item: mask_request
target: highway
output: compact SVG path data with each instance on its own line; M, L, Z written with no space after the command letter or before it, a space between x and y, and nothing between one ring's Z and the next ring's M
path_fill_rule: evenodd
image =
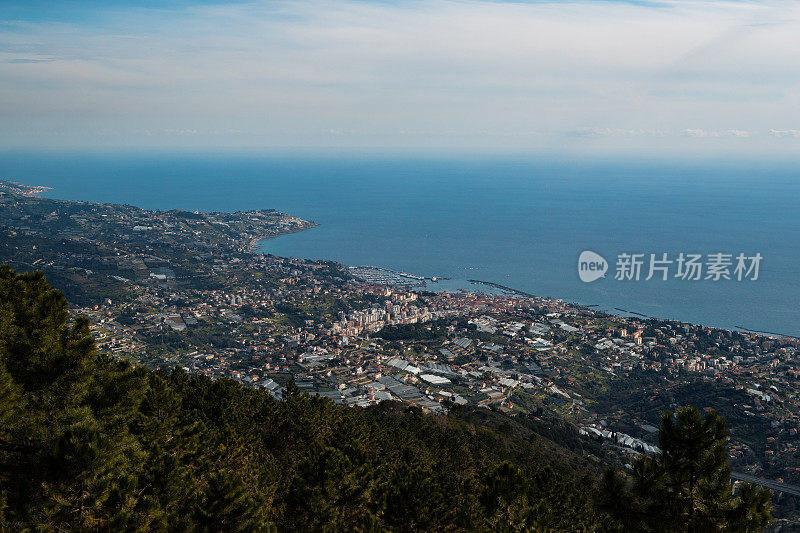
M738 472L731 472L731 479L741 481L750 482L772 490L798 496L800 496L800 486L759 478L755 476Z

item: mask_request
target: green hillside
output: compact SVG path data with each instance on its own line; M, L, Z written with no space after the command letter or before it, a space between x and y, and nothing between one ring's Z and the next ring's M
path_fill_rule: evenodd
M480 423L484 415L428 416L395 402L366 409L336 407L330 400L309 397L290 385L280 403L265 392L241 386L235 382L188 375L181 371L157 373L98 355L85 319L69 320L65 298L48 285L42 274L20 274L0 266L0 528L4 531L125 531L129 530L192 531L431 531L454 530L503 531L616 531L633 524L646 527L652 513L669 511L679 525L684 513L700 514L711 498L724 500L703 523L757 532L769 515L762 493L753 490L747 501L724 496L726 483L717 465L704 454L703 474L716 476L715 494L686 496L681 479L664 470L675 466L656 460L636 465L655 482L673 481L647 492L608 473L602 484L599 470L576 468L567 450L537 444L538 440L509 424ZM706 444L718 460L720 427ZM670 434L677 446L687 447L677 430ZM652 497L660 498L661 506L652 506Z

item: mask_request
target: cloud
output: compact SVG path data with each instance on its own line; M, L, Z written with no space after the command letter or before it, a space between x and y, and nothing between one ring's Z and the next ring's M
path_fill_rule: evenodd
M704 138L710 137L715 138L723 137L746 138L750 137L753 133L748 131L735 129L723 130L709 130L693 128L684 129L683 133L687 136L691 137Z
M7 60L8 63L17 64L26 64L45 63L50 62L57 61L57 59L49 58L37 58L33 59L27 58L15 58Z
M800 5L774 2L612 2L592 1L513 3L473 0L435 0L404 3L313 0L306 2L263 1L194 5L172 10L111 6L83 20L6 21L0 25L0 143L40 141L19 131L72 130L71 141L90 145L95 131L119 131L118 142L148 144L162 137L173 143L212 143L229 136L232 142L310 146L334 142L388 146L426 145L434 137L439 144L468 147L549 148L606 139L610 142L673 146L692 138L747 139L756 149L791 124L800 122ZM237 130L236 136L201 134Z
M567 135L578 137L664 137L672 135L671 131L657 130L610 128L605 128L584 128L567 132Z
M800 138L800 130L796 129L782 130L770 129L769 134L775 137L782 138Z

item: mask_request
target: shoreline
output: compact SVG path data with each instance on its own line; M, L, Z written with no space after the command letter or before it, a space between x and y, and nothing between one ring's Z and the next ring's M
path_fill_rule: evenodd
M715 326L697 322L692 322L675 318L663 318L645 314L618 307L601 308L600 304L582 304L578 302L564 302L568 306L618 317L638 318L644 320L654 320L688 324L744 334L755 334L775 338L786 338L800 340L800 336L782 333L753 329L738 325L730 327ZM385 267L366 265L362 266L346 265L337 261L335 262L347 270L355 268L370 269L422 282L429 281L435 282L442 281L452 281L452 277L424 276L398 271ZM503 291L506 296L544 300L557 300L561 298L547 297L537 295L498 283L484 280L466 279L465 281L474 285L485 285ZM264 253L257 250L260 241L300 232L320 225L312 221L312 225L306 228L301 228L276 235L253 239L250 249L252 253ZM402 286L411 290L436 290L425 285L411 287L405 284L395 284L389 283L385 285L393 285ZM462 287L461 291L478 294L483 292ZM449 292L446 288L443 292Z
M250 253L264 253L257 250L261 241L272 239L285 235L295 234L319 226L317 222L298 219L308 224L308 226L279 233L275 235L267 235L254 237L250 241L247 248Z
M645 320L658 320L690 324L734 332L749 334L754 334L776 338L800 339L800 335L795 335L745 327L740 325L735 325L726 327L709 325L699 322L694 322L673 318L661 318L609 305L609 310L595 309L598 311L613 316L624 316L635 317ZM259 244L263 241L281 236L297 233L319 226L317 222L302 219L279 211L279 214L290 217L303 224L303 227L297 227L272 235L260 235L253 238L242 248L250 253L264 254L259 249ZM13 194L17 194L24 197L35 198L45 192L55 190L51 187L28 185L9 180L0 179L0 189L4 188ZM511 287L494 282L482 280L466 279L468 283L489 286L505 292L510 296L538 299L564 300L560 298L539 296ZM432 282L452 280L448 277L430 276L421 276L393 270L387 267L368 266L359 268L368 268L415 280ZM117 205L109 202L95 202L66 200L47 197L51 199L74 204ZM583 304L576 302L565 302L568 306L590 310L600 306L597 304ZM479 293L467 287L461 290L475 294ZM351 268L351 266L336 262L345 268ZM152 212L164 212L159 209Z

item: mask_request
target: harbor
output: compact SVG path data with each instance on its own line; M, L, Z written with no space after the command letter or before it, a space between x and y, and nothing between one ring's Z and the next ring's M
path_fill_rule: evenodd
M404 286L405 287L426 287L427 281L436 282L440 280L447 280L450 278L442 277L426 277L399 271L395 271L384 267L368 266L350 266L348 269L351 275L356 278L369 283Z

